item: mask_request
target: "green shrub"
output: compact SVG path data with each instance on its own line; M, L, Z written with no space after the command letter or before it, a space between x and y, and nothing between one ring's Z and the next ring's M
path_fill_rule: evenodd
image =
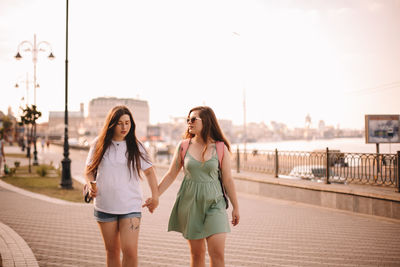
M5 164L4 168L4 172L7 176L11 176L10 177L15 175L16 171L16 168L12 167L11 168L7 166L9 165Z
M48 174L48 167L44 165L41 165L36 168L36 172L39 176L44 177Z
M20 165L20 161L16 161L14 162L15 168L18 168Z
M16 172L16 168L10 168L9 176L10 174L10 176L14 176Z

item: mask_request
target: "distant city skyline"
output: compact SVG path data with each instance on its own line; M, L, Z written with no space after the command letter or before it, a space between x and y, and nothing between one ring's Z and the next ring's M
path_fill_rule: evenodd
M276 123L283 124L289 128L293 129L296 128L307 128L307 122L302 125L292 127L292 126L288 125L284 122L272 119L271 121L264 121L258 122L250 121L246 124L253 124L251 123L259 124L263 123L271 127ZM325 120L321 119L317 121L312 121L312 118L309 116L305 116L304 121L311 118L310 128L319 128L321 120L323 122L325 127L332 127L336 128L341 125L331 125L326 123ZM170 123L177 119L186 117L184 113L182 116L171 116L169 121L161 121L150 123L154 125L165 123ZM53 110L49 110L49 114L51 113L55 114L55 113L59 114L64 115L64 111L58 110L57 111ZM49 117L42 116L39 123L43 123L48 122ZM84 117L88 117L88 109L87 105L84 105ZM236 124L230 119L222 118L218 118L218 119L230 121L236 126L243 126L243 124ZM80 110L73 110L69 109L69 113L70 112L75 114L80 112ZM364 125L360 128L347 128L349 129L364 130ZM2 112L7 116L7 110L0 110ZM115 98L110 96L104 98ZM18 114L13 113L14 116L18 116ZM145 102L146 100L141 99Z
M231 120L236 125L243 125L243 102L246 101L246 122L285 123L289 128L304 127L306 115L310 115L313 128L322 120L328 125L342 128L363 129L365 114L400 114L400 48L400 1L350 0L304 1L208 0L197 2L180 0L164 1L86 1L70 2L69 55L69 110L78 111L80 103L84 103L86 113L89 100L99 97L135 98L148 101L150 109L150 123L167 122L172 117L186 116L190 108L199 105L207 105L213 108L218 118ZM16 114L19 106L34 99L32 85L27 97L24 81L27 73L31 81L33 74L32 56L25 52L21 61L14 60L18 44L25 40L33 41L33 34L37 34L38 41L46 41L51 44L56 58L51 62L41 53L37 65L37 79L40 86L37 90L37 107L44 115L39 121L48 121L48 112L64 110L65 1L39 0L1 0L0 5L0 110L6 113L9 105ZM13 87L19 81L19 88Z

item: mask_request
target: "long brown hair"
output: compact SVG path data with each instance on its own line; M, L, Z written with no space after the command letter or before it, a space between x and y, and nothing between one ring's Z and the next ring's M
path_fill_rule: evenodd
M193 111L199 111L199 116L202 121L203 127L201 131L200 136L205 143L208 144L210 138L216 141L223 141L230 153L230 145L221 128L214 112L210 107L206 106L198 106L191 109L188 114L188 118ZM184 134L183 138L193 138L195 135L190 133L188 127ZM207 144L202 153L202 158L204 162L204 156L207 149Z
M147 155L143 155L139 150L139 146L143 148L144 151L146 151L144 147L136 137L135 132L136 126L132 115L129 109L123 105L119 105L121 106L116 106L110 110L107 116L103 127L98 137L94 152L93 158L91 163L87 169L87 173L96 173L98 167L107 149L111 145L115 127L116 127L121 116L128 115L130 119L131 126L129 131L125 138L126 143L127 147L127 159L128 157L127 165L129 170L135 169L134 163L136 166L136 170L140 178L140 158L144 159L145 161L149 162Z

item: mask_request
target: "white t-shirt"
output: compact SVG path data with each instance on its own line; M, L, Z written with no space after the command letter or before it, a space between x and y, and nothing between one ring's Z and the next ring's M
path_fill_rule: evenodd
M130 172L127 165L127 147L125 139L124 141L113 141L105 153L101 162L98 167L96 179L98 192L94 202L94 206L96 210L112 214L124 214L134 212L141 212L143 199L140 181L136 169ZM90 148L86 162L86 166L90 164L92 160L97 140L96 138ZM140 158L140 165L142 170L146 170L152 166L152 164ZM144 148L139 145L139 149L142 154L146 155Z

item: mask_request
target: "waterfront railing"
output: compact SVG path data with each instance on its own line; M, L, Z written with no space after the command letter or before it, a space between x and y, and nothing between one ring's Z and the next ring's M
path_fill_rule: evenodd
M237 149L233 154L232 160L237 172L244 171L251 171L272 174L277 178L292 178L313 180L328 183L341 183L346 184L351 183L377 185L395 187L400 191L399 172L400 151L395 154L359 153L353 153L341 152L337 150L329 150L327 147L326 150L309 152L305 151L272 151L260 150L246 151Z

